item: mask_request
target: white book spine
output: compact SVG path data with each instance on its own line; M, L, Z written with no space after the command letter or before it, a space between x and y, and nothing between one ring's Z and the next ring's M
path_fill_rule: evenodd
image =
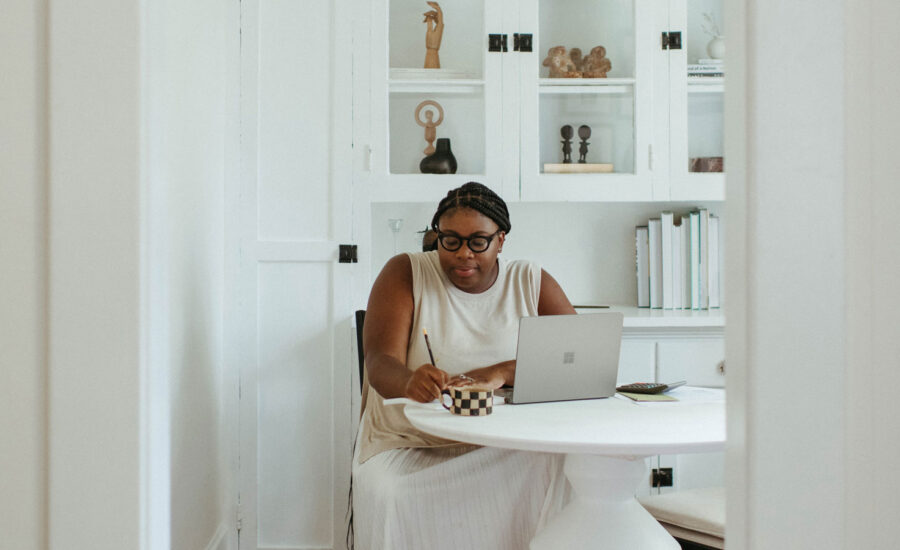
M689 218L684 216L680 227L681 233L681 263L682 283L681 287L682 299L682 309L691 309L691 278L690 255L690 225Z
M661 224L659 219L652 219L648 221L649 245L649 262L648 260L650 282L649 295L651 308L658 309L662 307L662 277L661 228Z
M709 309L709 263L708 226L709 214L707 209L700 209L700 258L699 262L700 268L700 309Z
M719 218L710 214L709 221L709 278L710 282L709 289L709 308L720 308L720 281L719 258Z
M700 266L699 262L700 258L700 245L699 241L700 231L700 224L699 212L695 211L690 213L691 240L690 247L691 285L691 309L700 309Z
M682 279L681 250L681 225L674 225L672 233L672 268L673 290L672 303L673 309L682 309L683 307L681 290L683 286Z
M637 297L638 307L650 307L650 288L649 265L649 232L647 226L638 226L635 232L636 266L637 288Z
M673 309L673 271L672 250L673 216L673 212L661 212L661 239L662 261L662 305L663 309Z

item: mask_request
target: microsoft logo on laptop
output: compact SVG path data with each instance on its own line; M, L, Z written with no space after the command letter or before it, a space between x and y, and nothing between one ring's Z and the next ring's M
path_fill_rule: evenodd
M572 351L566 351L568 352L564 352L563 363L566 364L573 364L575 361L575 353Z

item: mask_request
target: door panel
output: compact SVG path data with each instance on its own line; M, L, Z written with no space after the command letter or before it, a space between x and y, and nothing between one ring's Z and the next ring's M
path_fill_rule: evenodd
M258 324L259 328L258 374L258 488L259 538L261 546L279 546L299 541L318 547L329 547L331 538L332 462L331 446L332 436L331 361L332 337L329 326L322 322L329 317L330 293L320 291L331 288L332 266L324 262L267 262L259 264Z
M300 0L241 0L241 184L229 199L238 219L226 220L240 227L228 245L239 259L239 288L233 297L237 343L232 343L239 371L239 543L241 549L344 549L351 457L351 286L358 265L337 263L339 244L352 243L352 191L350 166L352 113L351 82L352 37L347 2L311 4Z

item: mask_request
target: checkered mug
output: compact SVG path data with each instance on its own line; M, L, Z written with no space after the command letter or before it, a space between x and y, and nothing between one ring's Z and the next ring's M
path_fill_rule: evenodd
M493 390L489 389L469 387L452 387L442 391L441 400L442 405L452 413L463 416L485 416L491 414L493 403Z

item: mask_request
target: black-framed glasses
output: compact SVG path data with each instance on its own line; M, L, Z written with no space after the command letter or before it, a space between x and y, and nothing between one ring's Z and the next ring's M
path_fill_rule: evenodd
M499 228L497 231L490 235L486 236L479 235L467 237L461 237L457 235L438 232L437 239L442 247L449 252L453 252L460 249L465 240L469 249L475 253L481 253L485 251L489 248L492 241L500 232Z

